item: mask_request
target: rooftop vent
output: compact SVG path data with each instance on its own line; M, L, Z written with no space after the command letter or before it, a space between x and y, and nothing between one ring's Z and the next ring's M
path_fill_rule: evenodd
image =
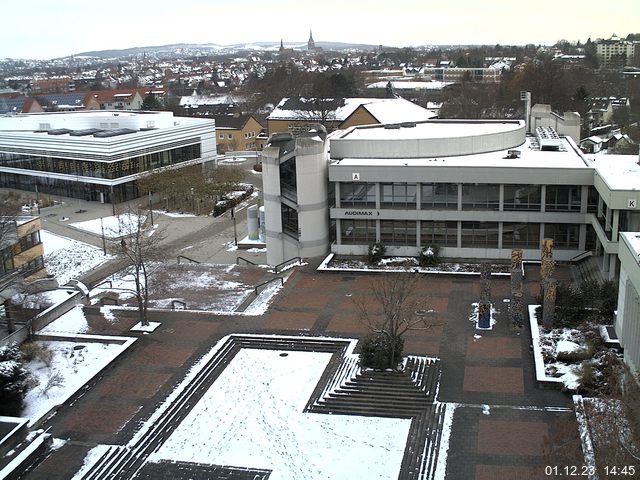
M63 135L67 134L71 132L71 130L63 128L61 129L52 129L48 131L48 134L51 135Z
M540 126L536 128L536 136L540 150L560 150L563 145L563 141L552 127L544 127Z
M521 154L520 150L508 150L506 158L509 159L513 159L518 158L522 155Z
M400 129L401 127L401 125L399 124L386 124L382 127L384 127L384 129Z
M108 130L104 131L100 131L93 134L94 138L105 138L112 137L129 134L138 132L136 130L125 128L120 129Z

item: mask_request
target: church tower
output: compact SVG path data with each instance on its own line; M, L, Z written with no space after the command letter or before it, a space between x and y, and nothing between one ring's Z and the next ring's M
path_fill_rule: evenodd
M314 40L312 36L312 32L310 29L310 36L308 42L308 50L312 50L315 49L315 44Z
M281 39L280 47L279 48L279 52L283 52L284 50L283 40Z

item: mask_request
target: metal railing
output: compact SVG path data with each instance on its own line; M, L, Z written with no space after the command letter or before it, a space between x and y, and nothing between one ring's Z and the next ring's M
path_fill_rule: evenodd
M256 266L260 265L252 261L240 256L239 255L236 259L236 264L239 265L241 260L249 264Z
M179 300L172 300L172 310L183 310L187 308L187 303ZM181 308L176 308L176 306L178 306Z
M282 267L287 266L294 262L302 263L302 258L300 257L293 257L289 259L283 262L282 262L274 267L274 273L277 274L281 268Z
M189 261L193 263L199 264L202 263L198 261L190 258L183 255L178 255L177 258L177 263L180 264L181 262L180 263L181 258Z
M259 292L258 291L259 288L273 282L278 280L280 281L280 285L283 286L284 284L284 279L281 277L275 277L262 283L254 287L254 292L256 296L257 296Z
M583 252L569 259L569 263L573 264L590 257L593 255L593 251L588 250L588 251Z

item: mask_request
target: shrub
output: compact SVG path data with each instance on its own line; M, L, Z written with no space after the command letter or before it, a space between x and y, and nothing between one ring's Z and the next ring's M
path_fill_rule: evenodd
M438 265L440 261L439 255L440 247L436 245L429 246L423 247L419 254L419 262L420 266L425 267L430 267Z
M377 265L383 258L386 251L386 247L381 243L378 242L370 245L368 251L368 263L371 265Z
M46 366L50 366L51 362L53 358L53 352L48 348L34 342L24 342L20 347L21 352L23 361L28 362L35 360L39 360L43 362Z
M384 370L390 368L396 368L397 365L393 365L392 355L392 350L393 340L387 335L383 333L373 333L366 336L361 343L360 362L361 368L370 368L380 370ZM395 348L393 352L393 356L397 359L401 358L404 342L401 337L395 337Z
M20 415L23 407L24 399L28 386L29 372L24 368L19 348L14 344L0 348L0 415L15 416Z

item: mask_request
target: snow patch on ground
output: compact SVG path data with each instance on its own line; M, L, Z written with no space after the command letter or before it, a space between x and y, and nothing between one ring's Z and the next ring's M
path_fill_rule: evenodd
M44 335L53 333L64 334L86 333L89 328L86 318L84 314L83 305L77 305L42 329L38 331L38 334Z
M75 341L64 340L36 341L35 343L53 352L53 356L48 366L41 360L36 359L24 365L38 381L38 385L29 390L25 398L25 408L22 412L22 416L29 418L32 424L44 416L53 408L63 403L88 381L127 348L136 339L127 339L120 337L123 343L100 343L84 341L80 338ZM48 383L60 383L47 389ZM59 378L59 382L54 381Z
M45 230L41 230L40 233L44 248L44 257L45 265L49 274L54 276L60 285L63 285L73 278L77 278L92 269L113 258L111 255L104 255L103 250L88 244L54 234Z
M279 480L304 478L308 480L344 477L344 472L358 472L362 479L384 479L397 477L403 455L410 424L409 419L397 419L303 413L305 405L331 357L329 353L288 351L284 358L277 351L242 349L200 401L149 461L172 460L228 465L246 466L250 458L250 467L274 469L270 479ZM207 429L202 429L202 418L207 418Z
M104 230L104 236L111 239L132 234L138 227L138 222L143 225L147 216L141 215L139 219L137 214L125 213L120 215L99 218L82 222L71 223L69 225L78 229L101 236Z

